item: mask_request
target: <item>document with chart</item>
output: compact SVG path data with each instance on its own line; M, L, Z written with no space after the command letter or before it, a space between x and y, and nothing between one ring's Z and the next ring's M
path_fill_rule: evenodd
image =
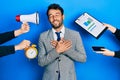
M80 26L90 33L91 34L96 38L99 38L102 33L108 28L106 27L100 22L93 17L87 13L85 13L81 15L75 22Z

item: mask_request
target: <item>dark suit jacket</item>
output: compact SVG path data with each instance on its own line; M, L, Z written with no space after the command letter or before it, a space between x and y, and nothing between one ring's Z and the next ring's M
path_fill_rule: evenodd
M115 33L114 34L119 41L120 41L120 29L117 29ZM120 58L120 51L115 51L115 56L114 57Z
M9 46L0 46L0 57L10 54L15 53L14 46L15 45L11 45ZM14 31L9 31L11 32L8 32L0 34L0 44L1 44L14 38L15 38L14 33Z

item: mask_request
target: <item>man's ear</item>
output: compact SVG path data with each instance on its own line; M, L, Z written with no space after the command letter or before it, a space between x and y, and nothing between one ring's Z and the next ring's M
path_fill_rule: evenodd
M63 21L65 17L63 14Z

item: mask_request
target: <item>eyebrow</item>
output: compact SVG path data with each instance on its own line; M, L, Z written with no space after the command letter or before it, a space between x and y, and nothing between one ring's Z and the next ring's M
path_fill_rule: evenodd
M62 14L60 12L56 12L58 13L54 13L57 14ZM48 16L49 16L53 14L48 14Z

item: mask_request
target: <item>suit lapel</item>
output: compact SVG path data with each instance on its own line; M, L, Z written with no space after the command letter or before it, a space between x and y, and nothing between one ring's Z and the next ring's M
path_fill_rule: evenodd
M49 29L48 35L48 39L51 40L49 41L54 40L52 29L50 31Z
M69 34L70 34L68 29L66 27L65 30L64 39L69 39Z
M53 34L52 30L49 30L48 33L47 37L45 43L46 41L46 45L47 49L46 47L47 51L48 51L52 49L53 48L51 44L51 41L54 40L53 35Z

